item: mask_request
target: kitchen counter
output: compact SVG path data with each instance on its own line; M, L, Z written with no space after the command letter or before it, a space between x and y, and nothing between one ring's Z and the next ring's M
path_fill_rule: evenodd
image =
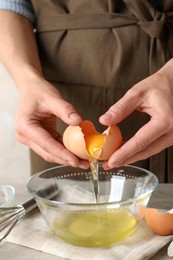
M1 242L0 247L0 259L12 260L16 260L20 259L25 260L32 260L62 260L62 258L41 252L33 249L10 243L6 242ZM173 184L159 184L158 188L157 189L153 194L150 200L149 205L151 207L160 208L168 210L172 208L173 208ZM26 200L29 196L28 195L21 186L17 186L16 189L16 195L15 204L19 204ZM154 260L168 260L172 259L167 256L167 249L168 245L163 248L155 255L151 258L149 259Z

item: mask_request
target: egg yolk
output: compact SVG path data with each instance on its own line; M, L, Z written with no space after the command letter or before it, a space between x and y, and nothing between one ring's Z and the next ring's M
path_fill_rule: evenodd
M87 136L85 139L86 144L86 148L89 154L94 158L96 156L94 156L97 151L100 150L101 150L103 143L104 145L104 140L106 135L105 134L101 134L97 133L99 134L95 134Z

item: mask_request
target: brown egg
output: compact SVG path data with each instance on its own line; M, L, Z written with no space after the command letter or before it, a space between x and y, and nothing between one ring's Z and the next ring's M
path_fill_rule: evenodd
M146 208L145 211L145 217L147 225L156 233L162 236L171 235L173 235L173 213L171 209L171 211L163 212L159 212L159 210L154 208Z
M122 136L120 130L116 125L110 126L102 133L97 132L92 122L88 121L84 121L84 122L77 126L68 126L65 130L63 134L63 142L65 147L73 153L80 158L88 160L90 157L95 158L101 160L107 160L115 150L117 150L122 144Z

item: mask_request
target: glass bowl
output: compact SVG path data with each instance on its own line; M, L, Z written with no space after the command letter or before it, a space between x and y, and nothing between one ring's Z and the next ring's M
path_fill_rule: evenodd
M78 246L93 247L103 247L112 245L126 238L133 233L142 217L143 207L146 207L152 193L156 188L158 184L158 179L154 174L144 169L130 165L105 171L100 162L99 167L99 203L96 203L91 176L90 170L84 170L80 168L75 168L67 166L59 166L37 173L30 178L27 183L27 188L29 192L35 199L43 217L51 231L58 237L67 242ZM57 194L55 198L51 200L47 198L47 190Z
M13 186L9 185L0 185L0 207L7 207L11 205L14 199L15 195L15 190Z

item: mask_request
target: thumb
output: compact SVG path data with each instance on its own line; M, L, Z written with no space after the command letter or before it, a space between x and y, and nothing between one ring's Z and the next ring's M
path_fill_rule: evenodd
M109 108L109 110L107 110L105 114L104 114L99 118L99 122L104 125L111 125L116 124L120 122L132 113L137 108L139 104L138 103L139 99L137 99L133 96L131 94L129 90L120 100Z
M53 114L57 116L59 118L64 122L69 125L77 125L81 123L83 121L81 117L74 107L73 106L73 105L66 101L61 97L56 98L53 102L52 101L49 108Z

